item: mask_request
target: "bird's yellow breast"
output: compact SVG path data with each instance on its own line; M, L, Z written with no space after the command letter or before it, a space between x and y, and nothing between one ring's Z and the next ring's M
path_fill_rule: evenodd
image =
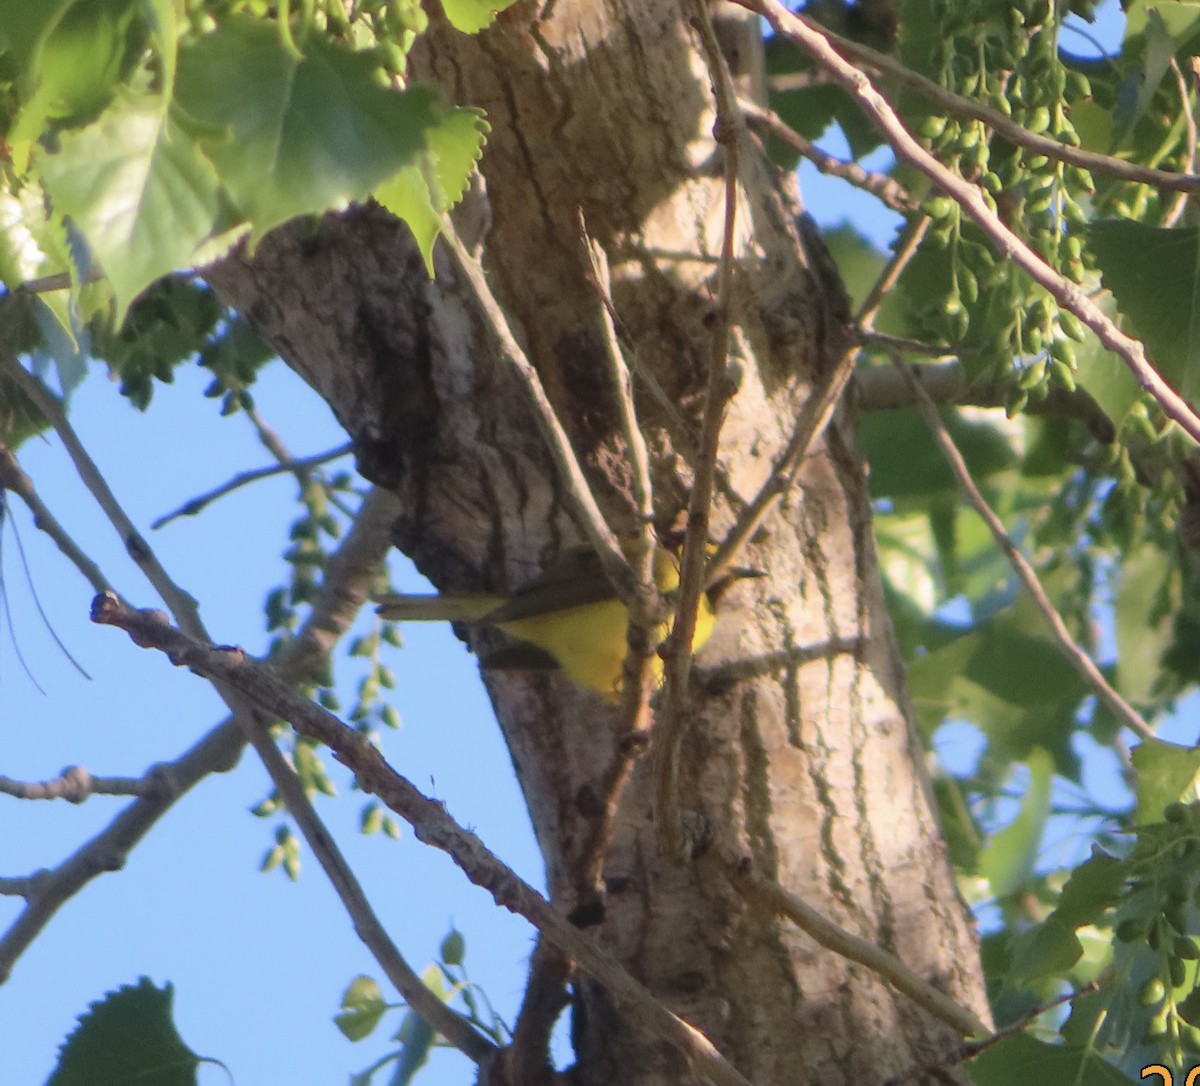
M628 609L616 598L532 617L498 623L499 628L514 637L534 645L553 656L567 676L577 684L612 698L619 696L624 662L627 652ZM697 650L711 635L715 622L715 616L707 598L702 595L691 650ZM656 653L650 660L654 686L662 685L664 663ZM662 642L670 635L674 620L668 620L652 633L652 642Z

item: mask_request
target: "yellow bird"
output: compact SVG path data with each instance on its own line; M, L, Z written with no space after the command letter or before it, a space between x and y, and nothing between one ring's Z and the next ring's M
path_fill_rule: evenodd
M511 595L477 594L451 596L390 594L377 597L378 613L388 620L482 623L494 626L534 649L526 652L504 652L482 659L482 667L557 666L575 683L612 699L619 696L622 671L627 649L628 609L617 597L594 549L583 547L569 549L552 567ZM691 650L696 651L713 633L716 600L735 578L760 575L755 571L735 570L701 597ZM679 588L679 568L674 554L659 546L654 555L653 569L656 586L667 597ZM674 621L670 618L652 633L652 641L661 642L669 635ZM656 654L650 661L656 686L663 681L663 662Z

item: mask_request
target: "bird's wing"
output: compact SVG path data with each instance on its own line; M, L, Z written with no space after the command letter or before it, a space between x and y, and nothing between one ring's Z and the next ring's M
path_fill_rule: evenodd
M615 592L605 573L599 556L591 547L573 547L564 552L556 562L531 582L514 592L510 598L485 616L485 621L497 624L548 614L615 598Z

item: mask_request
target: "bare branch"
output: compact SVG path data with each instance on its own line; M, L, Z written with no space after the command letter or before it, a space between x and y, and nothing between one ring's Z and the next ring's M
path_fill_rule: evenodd
M748 1086L747 1082L701 1033L667 1010L614 959L576 929L564 915L487 849L479 838L451 819L443 804L428 798L394 770L368 739L313 702L303 698L237 648L203 644L172 627L160 612L133 610L111 595L100 595L93 602L92 621L124 629L137 644L162 650L175 665L186 667L217 684L230 686L257 704L259 711L290 723L298 732L327 746L338 760L351 769L364 792L375 796L412 826L417 839L448 854L472 882L489 892L497 904L527 919L557 948L608 989L614 1000L639 1016L644 1024L680 1050L698 1074L721 1086Z
M21 782L0 775L0 793L20 799L46 800L53 799L65 799L72 803L79 804L92 795L135 796L149 795L162 787L152 771L142 778L114 777L95 777L82 766L71 766L64 769L56 779L42 782Z
M752 129L774 137L810 161L821 173L839 178L873 195L887 206L901 212L911 212L917 210L918 202L899 181L885 174L868 171L855 162L842 160L817 147L785 122L774 112L742 98L737 101Z
M757 531L778 502L789 492L809 451L825 430L853 373L858 351L855 343L846 347L828 373L819 389L810 394L798 418L792 437L760 491L742 513L737 522L709 563L707 582L710 587L727 571L742 548ZM906 228L899 247L882 271L856 318L861 328L868 329L884 297L914 254L929 221L923 218Z
M234 476L224 484L190 500L172 512L161 516L151 523L152 529L158 529L178 518L199 514L210 503L248 484L280 474L303 474L318 466L351 453L354 445L348 442L333 449L306 457L285 459L274 465L242 472Z
M0 489L9 491L20 497L33 515L35 526L49 535L59 549L78 570L97 592L110 591L112 587L97 565L71 537L51 513L38 494L32 481L22 469L15 455L7 446L0 443Z
M953 359L942 362L912 365L908 367L932 401L939 405L966 405L999 409L1005 405L1008 387L1003 381L985 380L970 381L961 362ZM1112 422L1086 390L1080 387L1072 391L1053 385L1043 400L1030 400L1022 414L1074 418L1086 423L1095 439L1107 445L1115 439L1115 429ZM874 411L916 406L918 401L910 383L894 366L874 366L855 370L853 384L854 401L864 411Z
M144 539L127 516L68 421L60 405L37 378L24 369L11 351L5 350L0 355L0 366L8 372L57 433L73 463L80 478L101 508L120 537L129 555L144 573L183 626L198 632L201 627L196 601L171 580Z
M679 759L691 716L684 703L691 664L691 650L701 598L705 588L709 521L716 473L720 434L729 393L728 362L732 317L731 305L735 256L739 170L739 141L746 128L734 87L704 0L688 0L692 13L688 20L697 33L712 83L715 105L714 140L722 148L725 200L721 250L717 273L717 290L711 330L711 347L699 443L696 448L673 629L664 669L666 693L665 711L660 714L656 744L656 818L663 848L676 857L684 851L678 789Z
M537 423L582 527L590 542L601 558L605 571L623 602L631 601L636 591L637 579L623 553L615 535L605 520L571 446L569 438L557 416L535 369L510 329L502 308L487 283L478 261L468 252L448 219L443 225L443 232L453 251L458 267L475 297L499 353L514 369L529 393Z
M847 959L866 966L935 1017L953 1027L966 1037L982 1037L989 1033L987 1027L972 1013L918 975L894 955L868 940L855 935L838 926L794 894L756 873L748 859L740 860L725 859L718 861L722 872L736 891L752 903L772 914L787 917L821 945Z
M1187 138L1187 149L1186 160L1189 173L1195 173L1197 148L1197 126L1187 81L1175 57L1170 57L1169 66L1175 78L1180 97L1181 111L1186 128ZM1161 226L1168 228L1175 226L1181 218L1188 203L1189 193L1179 192L1164 215ZM1192 62L1194 66L1197 59L1193 57Z
M619 800L637 759L647 748L651 723L650 700L655 682L650 659L660 646L651 643L665 606L654 578L658 542L654 533L654 510L649 453L636 416L631 376L617 337L612 299L610 270L604 250L587 235L586 224L580 211L583 239L590 263L590 277L598 294L601 323L611 372L621 428L631 466L631 493L640 530L635 552L630 556L639 587L630 603L626 653L622 668L621 713L617 728L615 757L598 784L602 813L590 822L589 839L584 843L577 873L578 884L577 923L588 910L602 913L603 871Z
M931 223L929 216L922 215L905 224L894 253L877 278L855 317L856 324L864 335L870 332L880 308L898 281L903 271L915 255Z
M13 965L62 904L100 872L118 870L129 853L178 797L212 772L232 767L247 740L247 728L235 709L235 716L219 725L177 761L156 768L162 788L131 803L109 826L51 871L20 881L26 907L0 940L0 982L7 978ZM325 583L300 637L287 645L271 666L280 681L296 682L311 676L364 603L390 542L390 527L397 513L396 498L385 490L370 491L351 530L327 564ZM268 737L266 741L275 771L271 777L338 893L359 935L404 999L439 1032L477 1063L488 1057L496 1048L427 987L395 948L368 903L357 881L300 790L301 803L291 807L294 775ZM251 738L264 732L252 722Z
M974 1058L987 1049L1007 1038L1024 1031L1045 1013L1097 991L1100 985L1098 980L1092 980L1074 990L1056 998L1034 1009L1016 1021L982 1038L964 1042L938 1059L915 1064L886 1080L880 1086L899 1086L911 1080L923 1077L927 1072L935 1068L954 1066Z
M1061 652L1080 676L1123 724L1145 739L1156 739L1154 732L1144 720L1108 682L1095 664L1075 642L1064 622L1042 587L1035 571L1008 534L999 518L987 503L971 478L969 470L938 413L936 406L902 360L895 356L894 363L908 379L917 403L943 454L973 508L984 521L1048 623Z
M1066 145L1046 136L1033 133L996 109L951 91L909 68L893 57L835 34L805 16L792 16L812 35L819 35L840 55L887 76L938 105L945 111L981 121L1009 142L1051 159L1080 167L1096 173L1169 191L1192 192L1200 191L1200 176L1145 167L1116 157ZM775 27L775 11L768 13L764 8L776 8L774 0L767 0L759 6L761 0L733 0L763 15ZM840 74L818 58L818 64L844 87ZM787 36L809 51L791 32Z
M1119 355L1132 372L1141 388L1150 393L1169 416L1196 442L1200 444L1200 417L1148 362L1143 345L1121 331L1081 289L1061 276L1004 224L988 204L983 191L946 168L909 134L887 99L877 91L865 74L842 58L824 32L788 11L778 0L736 0L739 4L762 15L775 31L802 47L819 65L829 71L886 138L899 158L913 165L953 198L993 242L1001 254L1021 267L1063 307L1071 312L1096 333L1102 344ZM1193 178L1189 187L1200 184L1200 179Z

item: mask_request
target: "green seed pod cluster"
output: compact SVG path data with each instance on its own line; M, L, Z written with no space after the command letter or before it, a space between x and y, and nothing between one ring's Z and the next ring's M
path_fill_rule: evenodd
M969 343L978 368L1014 378L1006 405L1011 415L1047 395L1053 386L1074 391L1077 371L1076 344L1084 340L1084 328L1072 314L1061 315L1056 304L1009 261L996 260L978 230L949 197L934 192L921 208L933 220L924 245L944 252L949 265L945 294L937 304L926 304L917 316L924 329L954 345ZM1014 5L985 0L930 0L945 35L935 44L934 71L940 82L960 94L986 103L1033 133L1076 147L1080 141L1070 118L1071 103L1089 99L1092 89L1086 77L1065 67L1057 49L1059 10L1048 0L1028 0ZM1088 219L1082 202L1091 200L1095 188L1089 172L1008 142L981 121L956 116L929 116L916 128L940 160L979 188L985 201L1013 231L1071 282L1082 283L1090 267L1087 251L1078 229Z
M1114 966L1121 972L1138 978L1134 1003L1145 1011L1145 1017L1135 1029L1135 1036L1167 1061L1181 1061L1200 1052L1200 991L1197 964L1200 960L1200 803L1173 802L1165 808L1162 821L1142 828L1130 860L1137 875L1129 880L1114 930Z

